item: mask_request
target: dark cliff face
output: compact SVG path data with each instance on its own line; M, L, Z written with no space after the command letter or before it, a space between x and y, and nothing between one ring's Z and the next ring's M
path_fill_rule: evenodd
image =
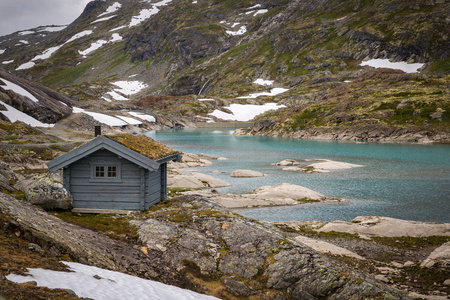
M68 105L74 102L66 96L41 85L36 83L31 83L0 70L0 100L5 103L27 114L44 123L55 123L61 119L66 117L71 114L72 110ZM10 89L5 89L3 78L13 83L22 88L34 96L39 101L37 102ZM4 109L0 108L0 116L2 114L2 119L6 118L1 112Z

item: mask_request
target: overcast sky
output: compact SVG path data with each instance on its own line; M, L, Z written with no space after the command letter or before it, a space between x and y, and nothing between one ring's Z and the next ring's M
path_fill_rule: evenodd
M89 0L0 0L0 36L12 33L21 30L29 29L43 25L65 25L69 24L77 18L81 14Z

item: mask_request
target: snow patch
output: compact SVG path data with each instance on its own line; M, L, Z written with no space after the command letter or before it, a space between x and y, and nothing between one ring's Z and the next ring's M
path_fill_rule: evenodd
M32 281L36 281L38 286L45 286L49 288L57 288L68 289L74 291L78 297L91 298L97 300L122 299L163 300L171 299L184 300L218 300L217 298L154 281L145 279L118 272L72 262L62 262L70 268L71 272L65 272L41 269L28 268L29 277L15 274L6 275L8 280L20 283Z
M98 19L90 23L91 24L92 24L105 21L113 18L117 16L118 15L114 15L110 16Z
M34 96L26 90L20 86L5 79L1 78L1 80L7 85L2 85L4 89L11 90L18 94L22 95L23 96L36 103L40 101Z
M131 115L140 119L150 122L156 122L156 118L150 115L144 114L140 112L127 112Z
M11 60L7 61L3 61L2 64L6 64L4 65L9 64L13 62L14 62L14 60Z
M120 127L125 126L128 124L126 122L122 120L115 117L100 113L93 112L89 112L83 109L75 107L73 107L73 113L84 113L92 117L99 122L107 125L115 127Z
M257 4L253 6L248 8L250 10L260 7L261 7L261 4Z
M282 88L274 88L269 92L254 93L247 96L242 96L237 98L240 99L245 99L256 98L260 96L275 96L277 95L285 92L289 90L288 89Z
M28 31L22 31L18 33L19 35L24 36L22 35L27 35L35 33L36 32L32 31L26 30Z
M266 103L263 105L239 104L232 104L227 107L223 107L231 111L231 114L216 109L212 113L208 114L210 115L223 120L242 121L249 121L258 115L270 110L274 110L285 107L287 107L283 105L279 105L276 103Z
M260 14L264 14L268 12L268 9L260 9L262 10L258 10L252 15L255 16L256 16Z
M40 32L44 31L49 32L55 32L60 31L66 28L68 26L64 25L62 26L47 26L39 29L38 31Z
M127 27L125 26L120 26L115 28L114 28L108 31L112 32L115 31L122 29Z
M116 115L116 117L121 119L131 125L136 126L142 125L142 122L133 118L129 117L122 116Z
M116 2L114 3L106 9L107 10L96 17L100 17L108 14L113 13L120 9L122 5L120 4L122 3Z
M110 43L122 40L123 38L119 34L115 33L114 33L109 41L103 40L97 40L96 42L92 43L90 47L85 50L81 51L82 50L77 51L84 57L88 56L86 55L100 48L104 45Z
M19 42L23 44L28 44L30 43L26 40L20 40Z
M0 49L0 55L4 53L5 53L6 50L4 49Z
M168 5L172 0L163 0L161 1L153 4L153 7L149 9L145 9L141 10L138 16L133 16L131 21L129 25L127 26L130 27L135 26L141 23L145 20L158 13L159 11L159 7Z
M121 95L114 91L112 91L110 92L105 93L109 95L115 100L120 101L128 101L129 99L124 97L124 96Z
M0 104L1 104L6 107L7 111L1 111L1 113L7 117L11 122L20 121L34 127L52 127L56 124L49 124L43 123L36 119L24 113L5 103L1 101L0 100Z
M73 36L67 41L61 45L49 48L45 50L42 54L35 57L29 62L23 64L19 66L16 70L22 70L31 68L36 65L34 64L36 63L32 62L40 59L45 59L49 58L49 57L63 46L66 44L71 42L79 38L92 34L94 32L91 30L85 30Z
M242 35L247 32L247 30L246 26L241 26L239 30L237 31L226 31L227 34L235 36L240 35Z
M43 60L48 58L54 53L62 47L62 44L61 46L57 46L53 47L47 49L40 55L35 56L31 61L35 61L40 59Z
M391 62L387 59L373 59L366 61L364 61L359 65L364 66L370 66L376 68L385 68L396 69L401 70L407 73L416 73L425 64L421 63L413 63L409 64L405 62Z
M91 30L87 30L83 31L79 33L78 33L73 36L67 41L62 45L64 45L73 41L82 37L87 36L93 33L93 31Z
M17 68L14 70L22 70L31 68L36 64L33 62L28 62L26 63L25 63L21 65Z
M79 50L78 52L84 57L86 57L86 55L100 48L104 45L108 43L108 41L104 40L97 40L96 42L92 43L91 43L90 47L85 50Z
M200 98L196 100L200 101L215 101L215 99L209 98Z
M113 84L119 87L120 88L113 89L118 92L126 95L130 95L135 94L139 92L143 89L147 87L148 87L148 85L142 82L138 81L119 81L111 83Z
M253 82L254 84L263 85L273 85L274 81L272 80L265 80L260 78L258 79Z

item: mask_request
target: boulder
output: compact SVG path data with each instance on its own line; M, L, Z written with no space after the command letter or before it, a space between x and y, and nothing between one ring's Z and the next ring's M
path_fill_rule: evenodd
M422 267L432 267L437 263L439 263L445 266L445 267L450 266L450 242L447 242L433 251L421 264Z
M303 199L314 200L318 201L326 198L325 196L314 191L310 189L297 185L290 184L286 183L282 183L272 186L263 186L251 192L261 198L269 198L267 199L276 198L289 198L296 201Z
M231 177L243 178L256 177L264 177L268 175L257 171L249 170L235 170L231 173Z
M47 210L57 209L68 210L73 207L73 199L70 193L64 188L60 177L56 173L52 174L48 173L41 175L37 175L23 181L18 184L18 188L26 192L26 200L32 204L37 205Z
M300 164L300 163L294 160L290 159L284 159L286 160L282 160L282 161L275 164L277 166L295 166Z
M360 165L343 162L327 160L325 160L322 162L314 163L307 166L307 167L311 167L314 168L314 171L321 172L328 172L331 170L352 169L352 168L365 167L362 165Z

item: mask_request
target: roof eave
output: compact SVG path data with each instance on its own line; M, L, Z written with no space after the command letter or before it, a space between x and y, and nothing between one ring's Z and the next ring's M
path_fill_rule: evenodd
M159 168L160 162L153 160L117 142L103 136L100 136L87 143L47 163L47 165L50 171L55 171L65 167L101 149L105 149L146 169L152 170L156 170Z

